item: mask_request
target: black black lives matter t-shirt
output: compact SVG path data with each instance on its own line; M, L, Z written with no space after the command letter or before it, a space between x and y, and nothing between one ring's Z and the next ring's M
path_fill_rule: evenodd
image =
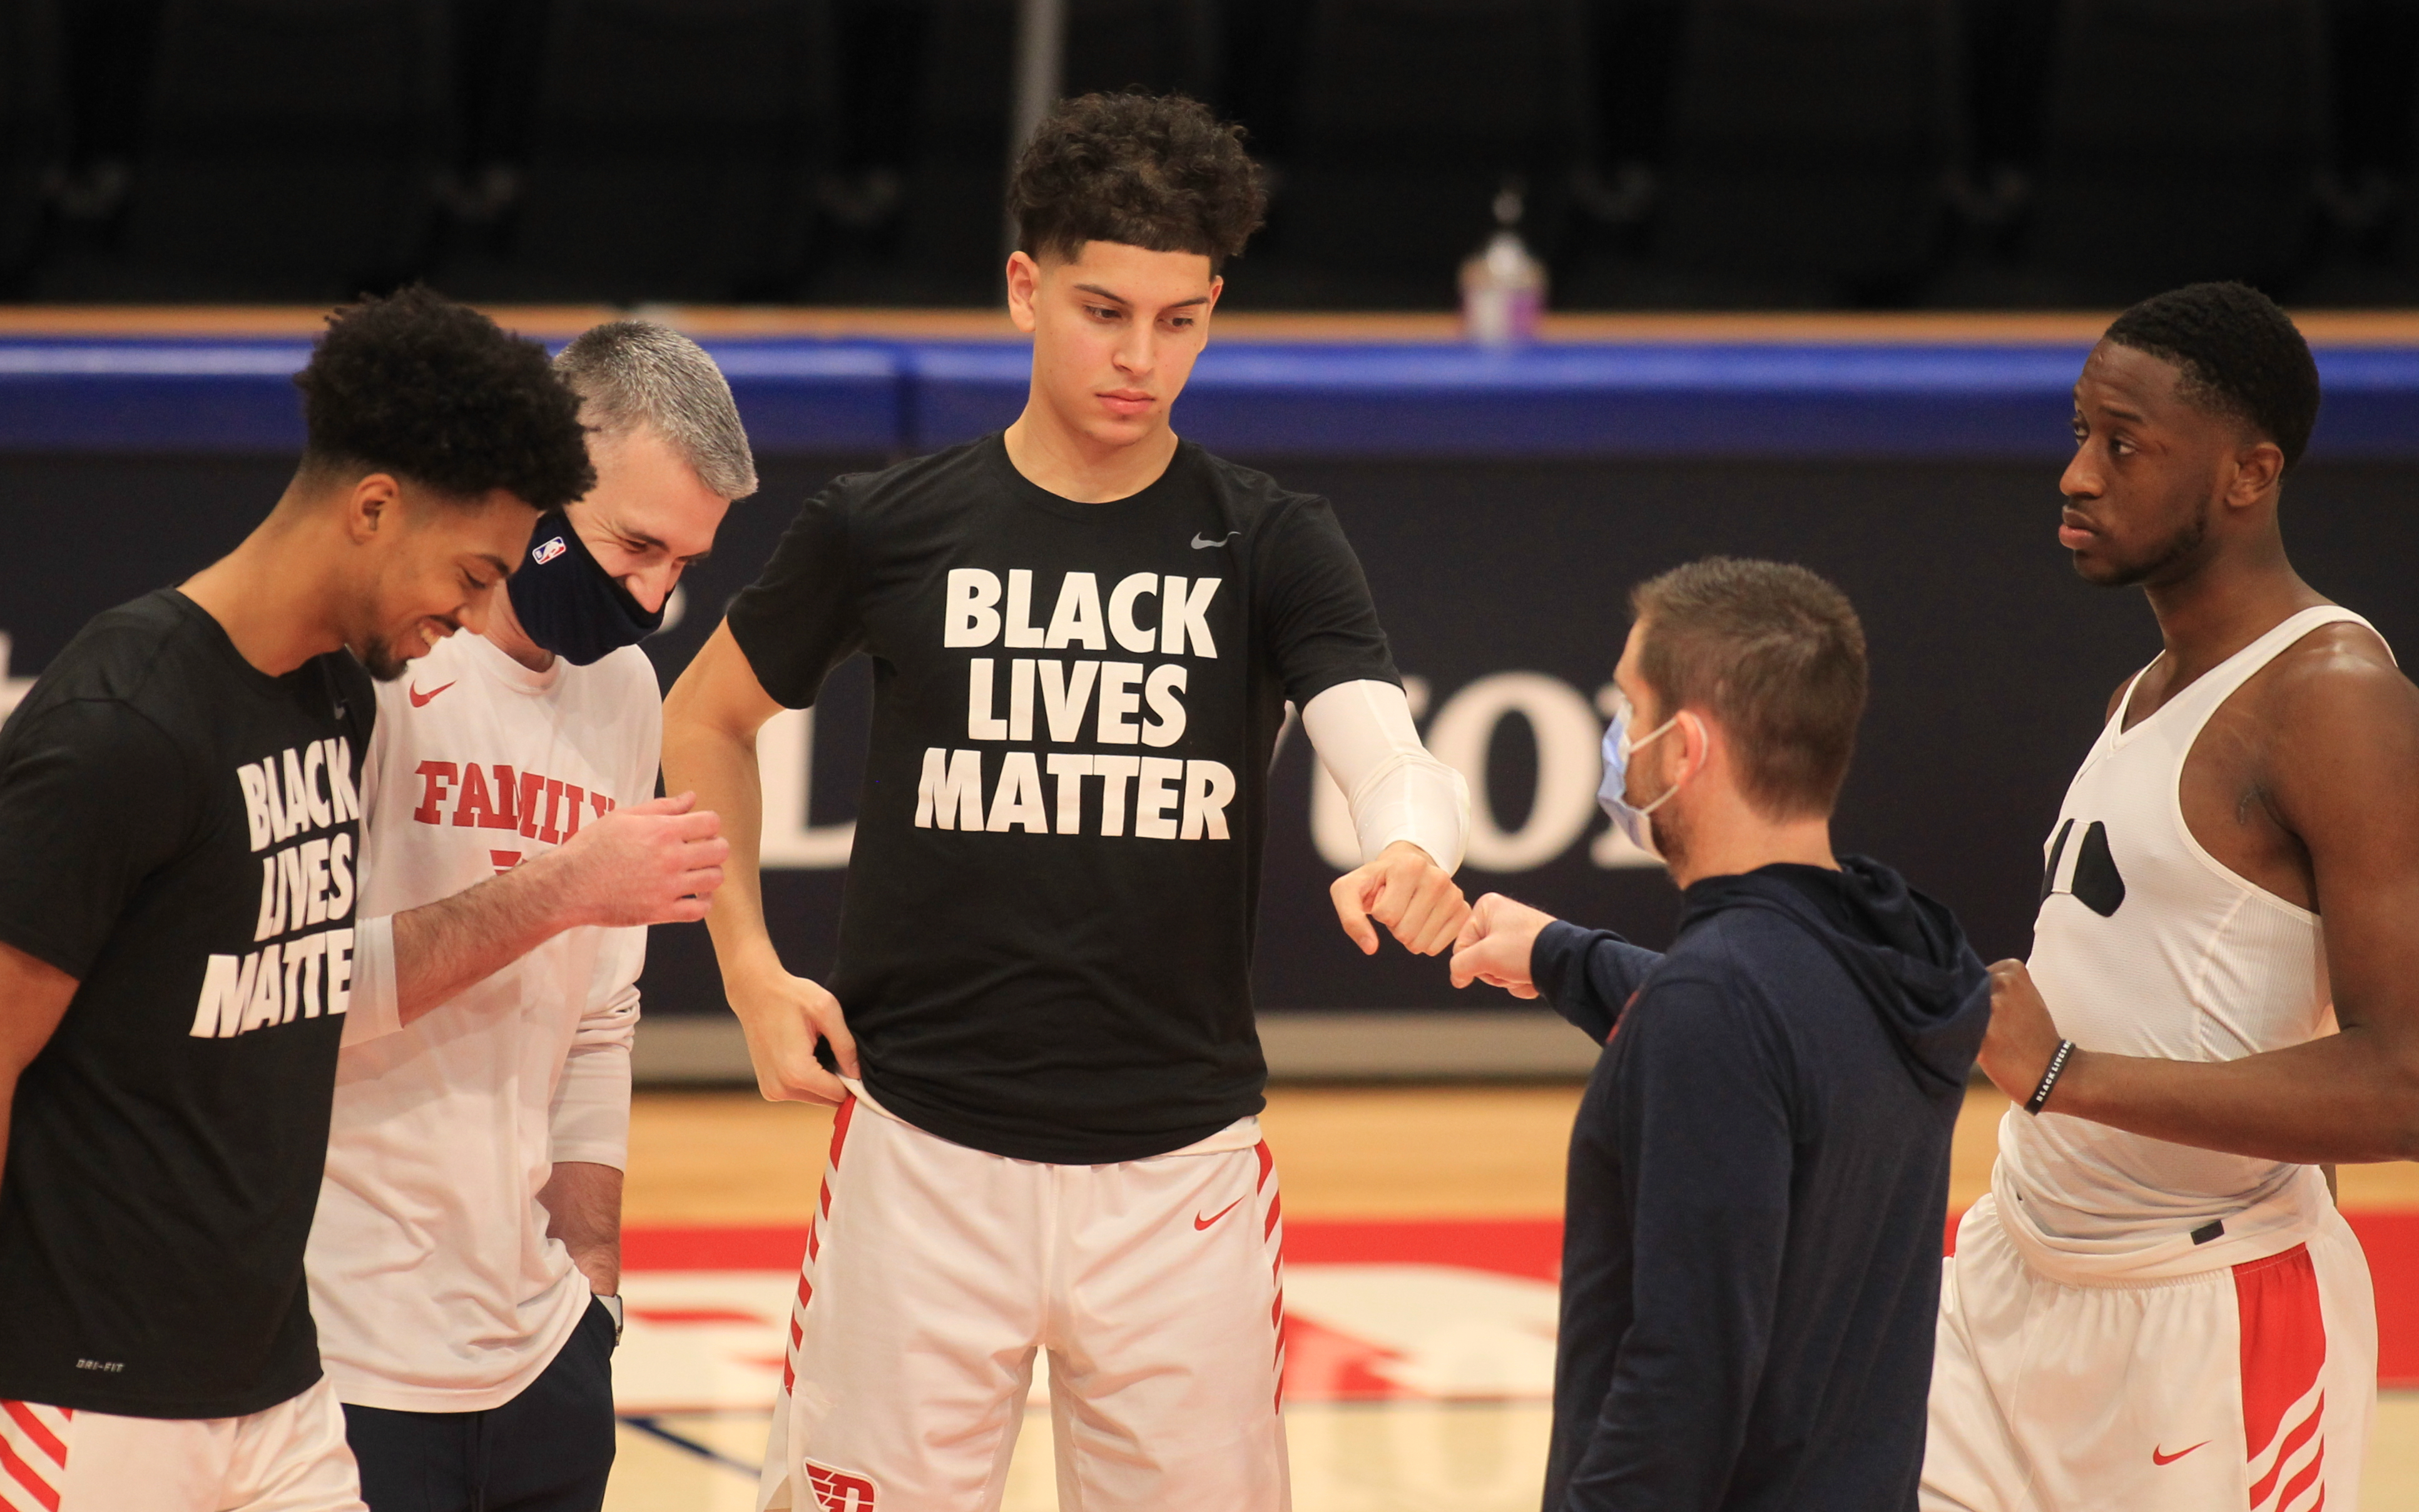
M765 689L792 708L810 704L833 666L862 649L876 681L871 747L830 986L847 1013L871 1095L901 1118L948 1140L1014 1158L1066 1164L1107 1164L1175 1150L1261 1108L1265 1072L1248 986L1271 759L1288 699L1299 706L1345 681L1398 681L1360 567L1328 504L1184 444L1150 487L1114 503L1078 503L1045 492L1015 471L997 435L878 473L840 478L805 507L759 581L733 602L728 625Z
M350 978L359 846L358 778L375 714L374 690L359 664L340 651L275 679L246 663L215 620L180 594L163 590L96 617L53 662L0 732L0 939L80 980L61 1024L18 1081L0 1194L0 1397L150 1418L220 1418L261 1411L308 1389L321 1375L302 1263L325 1157L334 1072Z

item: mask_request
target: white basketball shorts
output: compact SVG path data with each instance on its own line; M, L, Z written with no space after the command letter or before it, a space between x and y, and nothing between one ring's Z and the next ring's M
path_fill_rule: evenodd
M1048 1350L1059 1501L1063 1512L1286 1512L1290 1500L1281 1408L1281 1229L1277 1180L1254 1119L1173 1154L1111 1165L1068 1166L1012 1160L947 1142L889 1116L861 1096L840 1106L797 1291L758 1504L768 1512L990 1512L999 1506L1039 1350Z
M303 1393L260 1412L223 1419L172 1420L117 1415L0 1400L0 1507L11 1512L365 1512L341 1407L325 1377Z
M2377 1345L2371 1284L2361 1247L2319 1187L2319 1205L2295 1242L2254 1258L2162 1275L2189 1256L2182 1250L2165 1266L2128 1266L2129 1279L2092 1278L2090 1259L2043 1253L2002 1221L2006 1191L1983 1197L1964 1218L1944 1278L1920 1504L1923 1512L2355 1512L2376 1389Z

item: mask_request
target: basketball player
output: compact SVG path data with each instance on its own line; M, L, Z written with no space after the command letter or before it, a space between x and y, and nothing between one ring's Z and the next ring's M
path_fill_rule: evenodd
M307 1261L322 1358L345 1412L371 1512L592 1512L602 1504L615 1443L609 1358L619 1332L619 1217L643 929L568 931L451 1002L408 1004L390 1035L348 1041L340 1057L327 1170ZM655 628L686 565L706 554L731 500L755 491L754 464L727 383L703 350L663 326L624 320L588 331L556 359L556 370L580 400L597 482L585 497L542 517L481 628L436 645L405 680L384 684L362 786L366 860L360 909L371 920L424 906L546 855L606 814L655 792L661 713L654 666L635 643Z
M2060 484L2067 501L2059 538L2087 581L2145 589L2165 648L2118 690L2046 842L2042 899L2031 961L1999 963L1982 1067L2018 1104L2004 1118L1992 1191L1963 1220L1943 1292L1922 1504L1938 1509L2352 1508L2375 1395L2377 1335L2362 1251L2331 1201L2319 1163L2411 1158L2419 1137L2419 697L2366 622L2324 599L2292 570L2278 531L2279 494L2319 412L2318 371L2295 327L2266 297L2240 285L2197 285L2147 301L2120 316L2091 353L2074 392L2077 453Z
M348 1512L362 1505L336 1398L322 1374L302 1270L325 1149L331 1080L352 991L368 976L395 975L404 996L485 974L565 926L700 915L716 874L689 863L690 834L712 820L667 806L609 816L528 875L498 880L391 933L360 922L359 759L370 743L376 702L367 676L392 677L479 609L520 552L538 512L579 496L593 481L570 394L548 373L543 352L463 308L417 289L338 313L300 378L309 439L300 469L270 517L232 553L190 579L98 616L53 662L0 733L0 1505L18 1512Z
M1024 155L1011 188L1022 237L1008 270L1010 316L1034 340L1029 404L1006 432L871 475L843 478L812 501L667 701L666 772L733 817L735 881L708 919L767 1097L843 1100L801 1278L762 1494L766 1508L900 1512L997 1506L1037 1350L1048 1350L1062 1501L1098 1512L1267 1512L1286 1506L1277 1184L1256 1122L1265 1077L1247 982L1271 754L1289 701L1351 804L1367 863L1335 884L1339 917L1364 951L1379 948L1373 918L1423 954L1449 946L1468 911L1452 881L1468 825L1464 788L1420 746L1360 568L1328 505L1179 441L1169 422L1222 288L1218 270L1258 222L1264 195L1237 133L1190 100L1118 94L1059 105ZM786 973L767 934L755 876L758 728L783 706L809 705L832 666L860 649L875 660L874 727L831 990ZM845 1084L815 1059L825 1037Z

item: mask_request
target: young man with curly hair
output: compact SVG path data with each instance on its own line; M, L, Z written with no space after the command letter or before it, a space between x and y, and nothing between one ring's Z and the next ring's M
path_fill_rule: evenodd
M299 469L270 515L230 554L187 580L97 616L45 671L0 733L0 1505L78 1512L354 1512L362 1505L341 1411L322 1370L304 1281L304 1246L320 1184L339 1040L379 1028L367 1003L451 995L568 926L700 917L720 856L711 819L664 803L609 815L539 864L391 921L361 920L361 764L377 707L373 687L479 615L521 552L539 511L581 496L593 481L573 400L537 347L429 293L414 290L338 312L300 378L309 440Z
M1024 155L1011 190L1022 239L1007 268L1009 313L1034 344L1028 405L1005 433L832 486L807 505L760 580L740 596L666 703L666 772L731 819L736 865L708 924L766 1097L840 1103L824 1187L802 1272L762 1494L766 1508L959 1509L997 1505L1038 1349L1049 1351L1062 1501L1101 1512L1271 1512L1288 1504L1281 1405L1281 1227L1271 1158L1256 1126L1266 1075L1247 986L1271 755L1289 702L1351 804L1366 863L1335 885L1346 933L1375 952L1378 921L1423 954L1449 946L1468 911L1452 881L1468 823L1460 779L1422 749L1361 570L1329 506L1179 440L1169 421L1222 290L1219 269L1260 221L1264 193L1237 132L1190 100L1115 94L1062 103ZM766 931L754 861L761 804L754 735L779 708L809 705L832 667L859 650L874 658L877 700L836 970L828 987L789 974Z
M2374 628L2299 578L2280 536L2280 494L2319 418L2320 376L2301 333L2269 298L2241 284L2197 284L2124 311L2089 354L2073 392L2075 442L2057 539L2086 581L2145 591L2164 650L2116 691L2048 836L2030 960L1999 962L1981 1067L2016 1103L2002 1119L1991 1190L1964 1217L1942 1293L1921 1504L1929 1512L2353 1507L2377 1391L2377 1332L2370 1281L2359 1242L2331 1200L2326 1164L2413 1159L2419 1146L2419 695Z

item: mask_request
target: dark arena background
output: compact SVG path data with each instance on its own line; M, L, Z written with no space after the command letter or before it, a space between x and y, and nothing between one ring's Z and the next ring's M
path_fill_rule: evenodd
M1595 801L1610 678L1640 579L1713 552L1804 563L1846 590L1870 637L1872 700L1834 835L1953 907L1986 960L2027 952L2047 831L2116 686L2161 649L2143 596L2085 584L2056 540L2073 378L2097 333L2132 300L2198 277L2245 278L2282 301L2316 348L2327 396L2313 449L2284 488L2285 536L2303 576L2411 655L2419 638L2419 0L0 0L0 715L95 612L192 574L240 540L291 475L302 431L291 378L336 302L421 279L553 346L634 311L694 335L730 376L763 474L645 646L668 688L809 496L827 482L998 429L1025 404L1028 354L1000 311L1005 165L1051 99L1126 84L1194 93L1246 126L1275 188L1268 228L1238 262L1175 424L1180 435L1333 501L1367 572L1428 747L1471 779L1474 827L1460 882L1663 945L1677 899L1661 868L1611 835ZM1273 1075L1268 1125L1287 1172L1288 1410L1302 1512L1533 1508L1548 1403L1564 1140L1595 1046L1556 1018L1393 948L1367 961L1338 933L1326 887L1358 856L1343 804L1295 729L1278 749L1254 983ZM760 1103L702 925L653 931L638 1047L614 1510L752 1506L752 1481L829 1111ZM829 968L871 697L863 658L764 733L766 910L792 970ZM2341 1191L2377 1277L2386 1390L2365 1480L2370 1508L2419 1508L2419 1171L2347 1166ZM1534 328L1488 327L1482 250L1507 238L1546 291ZM1978 1080L1960 1128L1952 1211L1985 1190L1999 1096ZM1035 1407L1005 1505L1053 1509L1046 1408Z

